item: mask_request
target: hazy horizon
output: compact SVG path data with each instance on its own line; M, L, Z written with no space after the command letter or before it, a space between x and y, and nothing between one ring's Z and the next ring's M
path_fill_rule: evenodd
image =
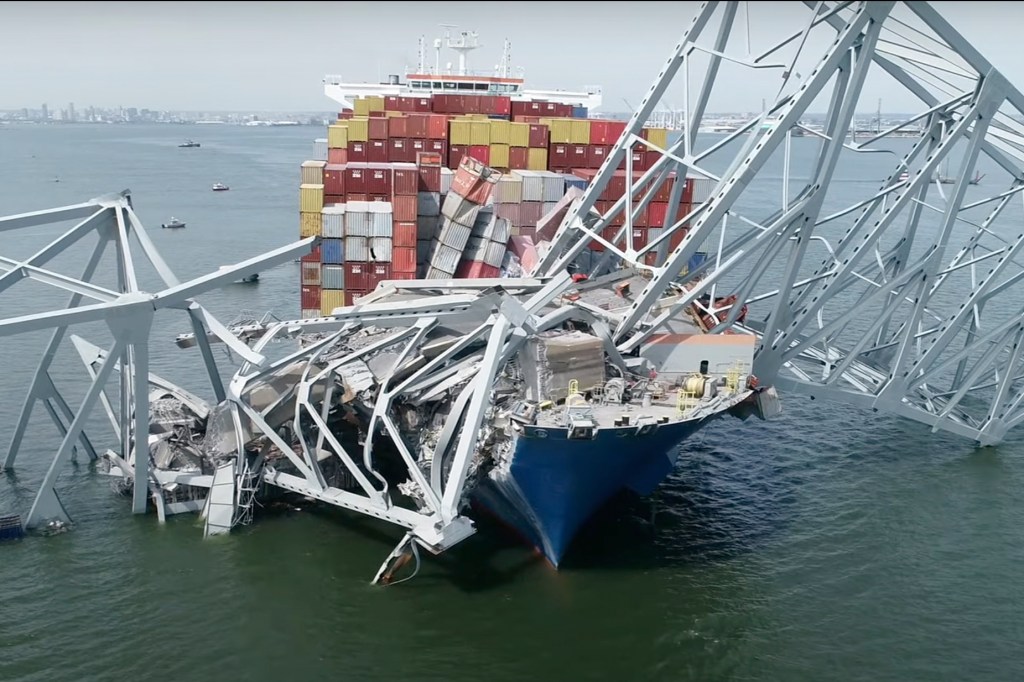
M660 66L700 7L698 2L630 3L628 12L620 2L564 3L554 5L441 3L259 3L242 6L225 3L55 3L5 3L0 10L0 60L12 66L0 74L0 109L38 108L45 102L52 111L68 106L127 107L196 112L326 112L337 108L323 93L321 78L327 73L340 74L352 82L375 81L417 64L417 38L427 38L427 63L435 63L430 41L443 33L442 22L460 22L458 30L478 30L483 47L470 55L470 69L490 70L500 57L502 40L511 39L512 65L524 67L528 88L576 89L598 83L604 89L603 111L620 112L638 104ZM938 2L935 8L1014 84L1024 86L1024 65L1019 63L1014 38L1002 27L1024 17L1024 7L1014 4ZM751 41L757 50L806 23L807 10L799 3L751 3ZM759 80L746 76L710 107L715 112L759 111L761 98L772 97L777 89L777 73ZM892 82L869 77L861 102L882 99L885 112L919 111L916 100ZM455 60L447 49L441 63Z

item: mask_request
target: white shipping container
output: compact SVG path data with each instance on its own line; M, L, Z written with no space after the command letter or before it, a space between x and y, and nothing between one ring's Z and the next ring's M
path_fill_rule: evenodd
M391 214L393 210L391 202L373 201L371 202L352 202L355 203L364 203L368 212L376 214Z
M345 237L370 237L370 214L366 212L357 212L352 210L351 205L345 216Z
M315 308L307 309L305 308L301 310L301 319L313 319L321 317L321 311L319 308ZM325 153L326 151L326 139L325 142Z
M345 255L347 261L356 261L365 262L371 260L369 250L368 238L364 236L347 236L345 239Z
M693 192L691 201L693 205L704 203L710 198L717 184L715 180L709 178L688 176L687 180L693 183Z
M440 230L438 237L438 241L461 252L465 247L471 234L471 228L460 224L449 221L445 221Z
M512 235L511 230L511 224L509 220L497 217L492 228L492 232L489 238L492 241L506 245Z
M328 142L326 138L319 138L314 140L313 151L313 156L315 160L327 162L328 157L328 148L327 144Z
M440 193L428 192L418 192L417 197L417 215L430 217L440 215L441 207L441 197Z
M434 242L430 262L430 266L437 270L454 274L458 264L462 256L462 249L455 249L439 242Z
M374 212L370 214L370 237L391 237L393 233L393 217L391 213Z
M544 202L542 206L542 215L546 215L555 209L558 205L557 200L552 202Z
M379 237L375 236L370 238L369 242L373 262L391 262L392 258L392 239L389 237Z
M547 202L554 202L559 200L565 193L565 178L560 174L550 171L536 171L542 177L542 192L543 196L542 201Z
M511 173L502 176L499 180L493 193L494 203L501 204L511 203L517 204L522 202L523 181L521 177Z
M513 170L512 174L522 178L522 202L539 202L544 201L544 183L543 178L538 171L522 170Z
M445 167L441 167L441 182L440 191L442 195L447 195L450 191L455 171ZM326 147L325 149L325 156L326 154Z
M328 238L344 238L344 221L346 209L345 204L333 204L325 207L322 211L322 223L321 236Z
M473 225L480 211L481 207L473 203L454 193L447 194L447 196L442 207L442 215L450 220L469 227Z
M322 287L325 289L344 290L344 266L340 265L322 265Z
M488 265L496 267L500 267L504 258L506 247L504 243L499 243L491 241L487 241L482 260Z
M424 279L454 279L454 273L449 273L430 266L426 271Z

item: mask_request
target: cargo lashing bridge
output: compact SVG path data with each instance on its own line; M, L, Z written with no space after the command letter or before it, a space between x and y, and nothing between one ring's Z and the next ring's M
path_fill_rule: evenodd
M625 366L655 333L696 308L712 321L711 333L742 333L759 338L754 372L764 384L889 412L987 444L998 443L1024 416L1019 382L1024 324L1020 299L1024 270L1017 257L1024 235L1004 211L1024 187L1023 97L927 3L806 3L805 21L775 44L755 48L748 37L756 3L705 3L668 59L593 182L566 215L531 277L522 279L386 283L358 305L321 319L253 324L243 330L252 348L195 302L195 295L309 251L309 239L182 284L155 251L124 193L50 211L0 218L0 233L75 218L83 221L27 259L0 258L0 293L28 277L72 293L68 308L0 320L0 335L55 329L30 387L4 465L13 468L34 403L41 401L64 438L25 522L29 527L69 518L53 488L58 470L76 447L97 456L82 427L98 401L114 422L120 449L107 455L133 489L133 511L143 513L151 495L160 510L175 512L163 497L170 486L181 484L208 491L203 504L207 533L225 532L242 521L255 480L397 524L407 533L376 577L387 576L397 560L420 547L440 552L474 532L460 508L472 456L484 435L495 373L530 336L571 319L585 320L605 342L609 357ZM397 371L382 382L373 411L374 426L356 452L320 427L312 440L302 436L304 423L323 427L333 377L351 358L391 350ZM162 437L150 431L148 404L155 392L224 427L206 451L216 454L214 474L162 471L149 454ZM153 314L169 307L186 312L195 332L178 343L199 346L218 402L213 408L148 373L148 336ZM776 95L734 133L709 139L697 133L715 94L723 64L779 86ZM75 343L94 379L77 413L63 400L48 369L69 327L87 321L106 321L116 340L107 352ZM402 445L390 409L400 400L418 400L441 391L452 391L457 417L441 433L427 467ZM566 268L581 264L592 240L606 249L589 263L593 279L612 278L623 268L648 274L625 313L615 314L560 298L573 285ZM920 101L920 110L865 139L849 140L866 81L881 72ZM702 177L706 187L686 215L678 215L683 183L672 183L665 223L646 244L633 245L632 222L674 174ZM668 150L655 148L640 135L646 121L672 87L682 88L686 130ZM418 511L394 505L388 487L374 476L373 445L390 435L409 471L407 494L420 502ZM87 234L99 235L99 245L80 279L44 269L48 261ZM429 359L418 352L428 332L456 319L474 330L460 341L438 347ZM886 179L832 185L867 155L893 160ZM155 295L139 290L131 236L167 286ZM222 385L209 346L223 342L244 361L230 384ZM314 332L322 338L275 362L264 353L273 339ZM628 191L603 215L595 210L596 201L623 160ZM118 289L89 282L108 242L116 246ZM338 350L337 340L368 326L384 331L366 346ZM630 150L644 147L659 154L649 170L633 175ZM980 158L1000 170L1005 184L989 171L984 186L968 186ZM924 131L901 155L893 154L890 138L918 127ZM821 128L802 123L812 102L829 101ZM328 459L349 472L351 486L336 487L325 473ZM103 389L116 369L120 384L118 410L107 401ZM424 296L398 304L385 299L398 287ZM724 293L735 294L741 305L714 308ZM286 381L288 386L267 394L267 382ZM607 229L621 215L623 224L612 237ZM938 177L952 162L954 178ZM272 464L287 461L289 474Z

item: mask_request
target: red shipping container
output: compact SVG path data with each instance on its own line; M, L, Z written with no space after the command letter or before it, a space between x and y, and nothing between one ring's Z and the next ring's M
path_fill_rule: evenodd
M691 204L693 199L694 185L693 178L685 178L685 184L681 201L686 204Z
M521 204L515 203L503 203L493 205L496 217L507 219L513 227L521 227L521 215L520 208Z
M396 116L388 119L389 128L388 133L388 138L403 138L407 137L408 123L408 117L404 116Z
M384 107L385 111L401 111L401 105L400 101L402 98L395 96L385 96L384 101Z
M455 275L458 278L497 278L501 275L499 267L489 265L483 262L473 261L461 261L457 268Z
M373 163L388 163L388 141L384 140L372 140L367 143L367 161Z
M530 101L525 102L521 101L511 102L510 112L513 118L517 119L522 116L536 115L536 111L539 111L538 103Z
M327 164L324 169L323 176L324 191L325 195L341 195L345 194L346 188L345 177L346 166L338 164Z
M441 186L441 170L440 166L419 166L418 175L417 191L430 192L440 192Z
M365 202L370 201L369 195L365 193L359 193L347 192L345 196L347 202Z
M329 148L327 162L333 164L346 164L349 160L349 155L347 150L338 148Z
M411 114L407 119L407 133L404 137L419 139L426 139L428 136L428 125L430 116L425 114Z
M656 202L666 202L670 201L672 191L674 186L675 178L675 174L671 173L665 182L661 184L655 192L653 199Z
M649 223L648 216L649 206L645 206L643 210L637 213L636 205L634 203L633 211L636 215L633 219L632 223L634 227L648 227Z
M385 118L368 118L368 136L370 140L383 140L388 138L389 119Z
M364 291L369 288L369 265L364 262L347 261L344 263L345 273L345 289L360 290Z
M392 197L392 210L395 222L415 222L417 218L417 197L414 193L412 196L405 195L399 196Z
M437 94L439 95L433 95L430 101L431 107L431 111L437 114L442 114L447 113L447 95Z
M395 271L393 266L391 278L393 280L413 280L417 279L415 270L408 272L401 272Z
M537 223L543 215L543 204L540 202L522 202L520 205L520 217L522 226L536 228Z
M521 147L510 147L509 152L509 167L511 171L517 169L522 170L527 169L528 163L528 149Z
M393 190L394 195L411 195L415 196L418 190L420 170L415 167L403 167L394 167Z
M685 237L688 232L688 229L684 228L676 231L669 236L669 252L674 251Z
M344 194L324 194L324 205L326 206L334 204L338 204L345 203L346 199Z
M413 246L393 246L392 251L392 273L415 273L416 269L417 251L414 237Z
M300 258L301 262L306 263L321 263L321 248L318 243L316 246L312 247L311 251Z
M462 159L468 152L469 147L456 145L451 145L448 156L448 167L455 170L459 165Z
M507 117L511 115L511 101L510 97L503 96L491 97L494 101L492 105L492 114L500 116Z
M393 243L393 247L416 247L417 235L418 225L416 221L407 221L399 222L395 221L393 225L393 231L392 235ZM415 253L412 260L415 262ZM394 256L392 261L395 262Z
M442 160L442 165L446 164L448 157L448 142L445 140L437 139L427 140L426 147L428 151L438 154Z
M431 139L444 140L448 138L448 117L442 114L430 114L427 119L427 137Z
M573 165L570 161L570 145L558 143L549 145L548 164L551 169L568 169Z
M439 167L443 166L444 156L437 152L431 150L417 153L415 163L419 166L428 166Z
M573 109L572 105L566 104L561 104L555 103L555 117L568 118L572 118Z
M364 295L368 292L364 290L355 290L346 288L344 296L345 298L345 306L351 306L355 304L355 299ZM348 284L348 280L346 280L346 284Z
M392 194L392 169L388 167L372 167L367 169L366 176L367 178L366 183L367 193L379 195L388 196Z
M407 141L410 147L411 158L408 162L415 162L419 154L428 151L427 146L427 140L421 139L409 139Z
M634 171L645 171L649 169L649 156L646 151L639 150L635 150L631 153L632 159L632 167ZM620 167L625 170L625 156Z
M528 143L530 148L547 148L549 140L549 131L546 125L539 124L530 124Z
M490 163L490 147L487 145L474 145L469 147L469 156L478 160L486 165Z
M568 145L569 161L569 167L589 168L589 147L586 145Z
M368 193L368 189L366 176L367 174L365 167L360 167L350 164L345 168L345 182L346 192L361 193Z
M384 280L390 279L391 271L391 263L372 263L369 265L370 271L368 276L369 280L369 289L375 289L378 283Z
M344 110L339 112L337 118L339 120L346 120L354 118L354 111L350 110Z
M348 147L348 161L356 163L364 163L368 161L367 154L367 143L363 142L349 142Z
M429 113L431 110L431 99L428 97L415 97L409 98L411 101L410 111L421 113Z
M632 245L634 250L638 250L647 245L648 235L648 231L646 226L634 226L632 229Z
M625 122L621 122L608 120L590 119L590 138L589 143L593 145L608 145L612 144L617 140L625 126ZM620 128L618 124L622 124Z
M393 138L388 141L388 148L387 159L389 163L394 163L403 161L406 156L406 140L403 138Z
M321 290L320 286L302 285L300 291L301 307L305 309L319 309L321 305Z
M667 216L668 204L660 201L654 201L648 204L648 222L651 227L663 227L666 216Z
M464 113L486 113L484 109L485 101L489 97L478 95L463 95L463 104L466 108Z
M587 167L597 169L601 167L611 148L609 147L597 145L592 145L587 147Z
M367 116L369 118L386 118L387 114L383 111L370 111Z

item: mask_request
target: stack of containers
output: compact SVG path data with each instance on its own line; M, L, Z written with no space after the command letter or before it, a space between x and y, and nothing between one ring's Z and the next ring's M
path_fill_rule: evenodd
M429 262L425 275L426 279L449 279L454 277L481 208L489 202L500 175L474 158L466 156L453 177L451 190L447 195L441 208L442 220L436 239L432 242Z
M431 152L420 152L417 157L418 184L417 189L417 211L416 222L412 234L411 253L412 265L411 270L413 279L418 272L423 272L429 259L432 241L436 236L440 220L442 193L445 177L444 172L449 170L442 167L443 154Z
M493 206L485 206L480 209L475 220L467 243L455 275L460 278L496 278L500 276L500 267L504 258L507 244L511 236L511 226L508 220L497 216Z

